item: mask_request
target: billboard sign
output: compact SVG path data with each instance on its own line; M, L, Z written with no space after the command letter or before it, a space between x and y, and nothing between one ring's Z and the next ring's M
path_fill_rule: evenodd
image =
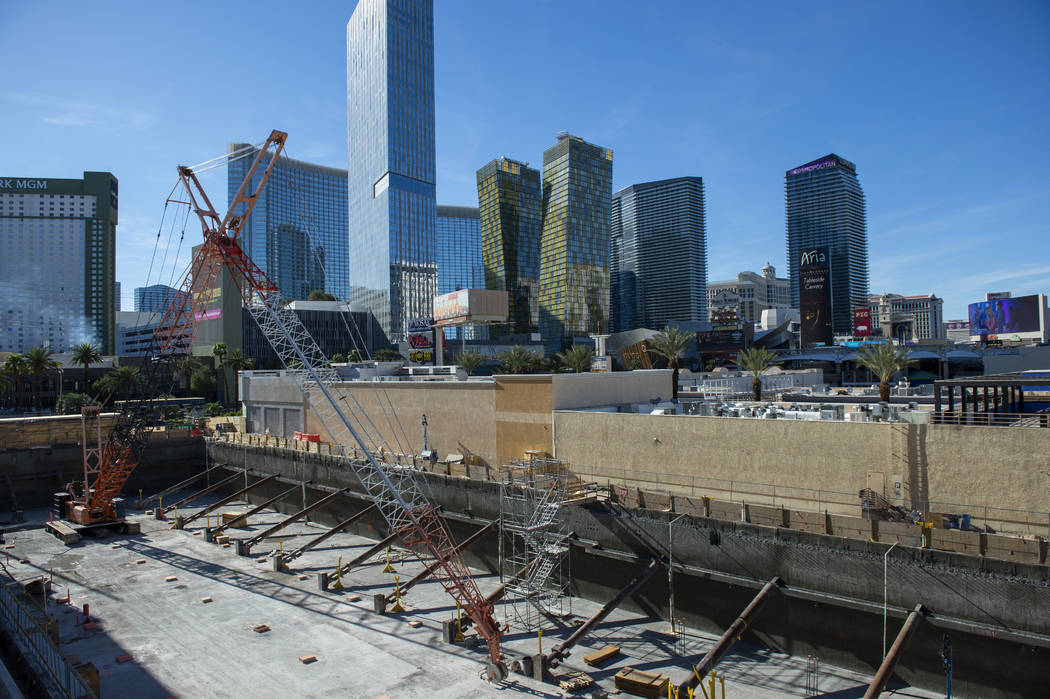
M831 317L831 285L830 252L828 246L806 248L801 251L799 261L799 290L801 325L801 342L803 346L818 344L828 346L833 345L833 335Z
M595 356L591 357L590 367L590 371L594 373L603 373L611 371L611 365L610 358L607 354L602 356Z
M506 291L475 289L464 289L433 297L433 323L439 325L479 322L503 322L507 321L508 299Z
M716 329L708 331L700 331L696 333L697 348L699 352L715 353L720 352L731 352L747 348L751 345L754 335L753 324L744 324L743 326L730 329Z
M859 308L854 310L853 314L854 334L855 337L869 337L872 335L871 320L871 312L870 308Z
M975 338L986 337L990 339L1013 339L1009 336L1018 335L1018 340L1025 339L1043 338L1043 299L1042 295L1029 295L1017 297L998 299L970 304L968 308L970 336Z

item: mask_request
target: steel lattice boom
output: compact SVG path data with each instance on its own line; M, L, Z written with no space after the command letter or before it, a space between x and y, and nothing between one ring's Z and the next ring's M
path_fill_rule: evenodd
M205 242L193 264L201 269L203 285L188 279L185 286L197 293L214 285L219 269L229 270L245 305L318 418L330 442L335 446L390 526L406 546L421 548L438 562L434 576L472 619L479 634L486 639L494 674L501 667L500 628L494 617L494 605L482 595L456 548L455 542L433 503L424 494L422 475L411 461L387 448L374 424L351 396L337 396L339 376L295 313L286 306L276 287L240 247L236 241L243 218L231 215L238 202L253 202L258 193L246 194L244 184L231 204L231 213L220 219L190 168L179 167L179 174L204 230ZM342 442L348 432L363 456L351 456ZM263 186L284 141L284 134L274 132L280 143L262 178ZM194 309L202 302L194 295ZM257 157L246 183L259 162Z

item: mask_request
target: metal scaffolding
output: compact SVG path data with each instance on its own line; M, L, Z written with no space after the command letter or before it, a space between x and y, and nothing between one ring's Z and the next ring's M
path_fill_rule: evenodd
M501 526L500 549L501 578L505 585L507 602L504 606L507 624L530 632L541 627L544 617L571 615L571 574L567 525L561 509L570 485L567 465L561 460L546 458L510 461L501 468Z

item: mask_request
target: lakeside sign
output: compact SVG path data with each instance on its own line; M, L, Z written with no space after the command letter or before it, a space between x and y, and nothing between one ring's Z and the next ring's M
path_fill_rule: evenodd
M802 249L799 261L799 290L801 325L801 342L804 347L816 344L827 346L833 345L833 334L831 318L831 289L830 252L827 246Z

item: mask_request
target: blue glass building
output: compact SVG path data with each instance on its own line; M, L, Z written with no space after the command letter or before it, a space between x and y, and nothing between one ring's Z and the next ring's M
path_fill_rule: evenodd
M183 292L179 290L164 284L156 284L145 287L138 287L134 289L134 313L164 313Z
M354 308L370 309L393 342L404 338L409 321L430 316L437 285L436 245L434 68L433 53L433 0L359 0L347 25L347 67L349 247L351 285L349 297Z
M681 177L629 186L613 194L611 221L611 279L610 324L613 332L642 328L661 330L671 321L707 321L707 257L704 185L701 177Z
M787 245L787 255L793 308L800 308L799 279L800 254L805 250L827 246L829 253L832 330L836 335L851 335L853 331L853 309L868 307L869 271L865 201L854 164L834 154L829 155L788 171L785 176Z
M438 293L442 294L463 289L485 289L485 279L482 255L480 221L478 207L440 206L436 207L436 258L438 278ZM458 328L450 328L445 331L447 338L458 338ZM475 329L467 328L467 339L477 339Z
M265 188L261 191L255 207L245 222L240 239L240 245L278 287L286 299L306 299L312 290L323 290L345 301L349 295L347 224L347 171L282 157L275 164ZM228 200L232 200L242 183L257 152L255 147L242 143L229 143ZM266 154L262 165L256 171L252 186L256 187L270 156Z

